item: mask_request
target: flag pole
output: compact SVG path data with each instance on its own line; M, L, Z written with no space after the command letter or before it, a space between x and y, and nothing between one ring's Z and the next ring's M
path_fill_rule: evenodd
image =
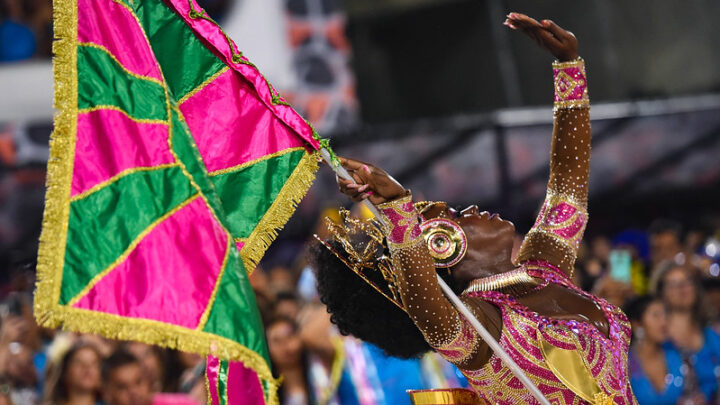
M534 385L523 371L505 351L486 329L475 317L465 305L438 274L437 279L440 286L451 302L468 321L493 351L508 367L513 373L537 400L541 404L546 405L550 405L549 401L545 398L538 388ZM345 168L340 165L334 165L330 154L327 149L323 147L320 151L321 156L335 172L339 177L355 183L354 179L350 175ZM362 201L368 209L373 213L378 220L382 221L382 218L374 205L367 200Z

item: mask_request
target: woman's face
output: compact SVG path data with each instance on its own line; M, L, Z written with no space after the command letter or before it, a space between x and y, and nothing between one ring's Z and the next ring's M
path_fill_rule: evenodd
M459 212L449 207L444 203L436 203L424 210L422 215L427 219L441 217L447 218L452 220L462 227L467 239L467 252L465 256L458 264L451 268L451 273L455 279L461 283L465 283L480 277L484 277L494 274L498 266L510 263L512 251L515 228L512 222L501 219L498 214L491 214L486 211L480 212L477 206L472 205Z
M133 342L128 344L127 348L140 362L143 368L143 370L150 382L151 389L155 392L158 392L162 390L164 371L162 360L152 346L138 342Z
M645 332L645 339L648 339L650 342L658 344L665 342L667 339L667 330L666 315L663 303L659 300L655 300L649 304L642 316L640 324Z
M682 267L678 267L670 270L664 277L663 296L665 302L671 309L682 310L687 310L692 309L697 299L697 293L693 281Z
M269 352L272 361L280 368L285 368L299 365L301 358L302 344L299 335L293 326L287 322L283 321L278 321L271 325L267 330L267 337Z
M67 372L65 382L69 388L80 390L87 392L92 391L97 391L100 387L100 359L96 351L90 348L82 348L77 351L69 361L67 368Z

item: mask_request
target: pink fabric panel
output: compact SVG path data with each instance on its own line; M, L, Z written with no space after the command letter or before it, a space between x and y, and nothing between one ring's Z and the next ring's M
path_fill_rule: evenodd
M227 388L228 400L228 405L265 405L264 394L258 377L255 371L244 366L241 362L231 361L229 363Z
M555 95L555 102L559 102L569 100L581 100L586 96L587 90L587 83L585 79L584 69L579 67L566 67L568 68L554 69L553 73L554 83L558 83L558 76L562 71L577 82L577 83L565 97L561 97L556 90ZM566 91L569 83L563 80L559 82L561 91ZM582 84L579 83L582 79Z
M319 142L312 137L313 133L312 129L299 114L290 107L285 105L276 105L272 103L272 95L265 79L255 67L247 64L233 62L231 50L226 39L218 26L201 18L189 19L190 6L187 0L168 0L167 2L194 31L210 45L227 65L243 76L253 86L259 97L260 102L264 103L272 112L276 116L295 132L294 136L299 136L316 150L320 147ZM193 0L195 11L202 8ZM233 43L233 47L237 50L237 46ZM243 60L248 61L244 56Z
M553 230L554 233L566 239L570 239L576 236L578 232L582 230L585 224L585 215L579 215L572 224L564 228L560 229Z
M152 405L202 405L196 401L191 397L187 394L165 393L158 393L153 396Z
M209 389L210 405L219 405L221 404L218 391L217 389L218 385L219 372L220 368L220 362L219 358L210 355L207 357L206 374Z
M97 110L78 115L76 147L71 195L76 195L108 179L124 170L135 167L145 167L173 163L174 159L167 144L168 126L163 124L137 123L118 111L110 110Z
M282 122L260 101L252 88L234 70L228 70L207 86L184 102L180 107L208 170L213 171L238 165L288 148L304 146L304 141Z
M236 246L238 251L241 251L245 244L245 242L236 242Z
M552 208L547 219L547 223L552 226L558 225L570 219L575 213L577 209L571 205L564 202L561 203Z
M198 198L155 227L138 245L128 257L94 286L74 307L81 308L128 317L149 319L189 328L197 327L201 316L207 306L221 269L227 247L227 235L215 220L202 199ZM173 311L163 310L172 307Z
M111 0L78 0L78 41L83 42L91 42L106 47L125 68L134 73L162 80L161 74L157 63L143 33L136 20L126 8Z

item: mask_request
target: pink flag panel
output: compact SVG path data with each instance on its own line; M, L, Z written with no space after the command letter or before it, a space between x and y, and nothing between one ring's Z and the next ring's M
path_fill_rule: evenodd
M219 76L212 82L184 102L180 107L207 168L210 172L238 165L288 148L304 146L305 142L291 129L279 120L257 97L254 91L245 80L232 70L228 70Z
M170 152L168 142L168 126L164 124L144 123L135 122L121 112L113 110L97 110L78 115L76 147L71 195L79 194L125 170L137 167L146 167L174 163L174 158Z
M78 42L91 42L107 48L127 70L137 74L154 78L162 81L162 77L157 63L142 30L133 15L124 7L112 0L78 0Z
M149 319L189 328L196 328L203 313L207 307L221 270L228 246L227 234L214 218L202 198L197 198L158 225L143 239L129 256L100 280L74 307L130 317Z
M228 42L219 26L203 18L191 19L189 15L191 10L189 2L185 0L167 0L168 5L176 11L181 18L202 38L208 42L210 48L214 50L226 64L241 75L256 91L260 101L268 107L277 118L293 129L293 137L301 137L304 141L315 149L320 149L319 141L313 138L313 133L312 129L299 114L287 105L272 103L273 95L268 83L262 74L243 57L243 61L248 63L237 63L232 60L232 51ZM195 0L190 0L195 10L202 10ZM233 43L233 47L237 50L237 46Z

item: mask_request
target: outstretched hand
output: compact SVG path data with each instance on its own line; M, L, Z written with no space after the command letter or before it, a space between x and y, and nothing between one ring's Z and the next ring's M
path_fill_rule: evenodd
M519 13L511 12L503 24L510 28L522 32L532 39L541 47L547 50L556 57L559 61L569 61L577 59L578 55L578 43L575 35L571 32L563 29L550 20L543 20L540 22L526 15Z
M354 201L359 202L365 199L376 205L391 201L405 195L405 189L393 178L383 170L370 164L349 158L339 157L342 166L348 171L357 184L341 178L337 179L340 190Z

